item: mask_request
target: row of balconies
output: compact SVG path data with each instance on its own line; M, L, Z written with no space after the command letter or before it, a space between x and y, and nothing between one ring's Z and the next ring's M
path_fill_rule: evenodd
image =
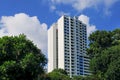
M76 50L76 53L78 54L82 53L80 54L85 53L87 52L85 50L87 49L83 47L77 48L75 49L75 46L71 46L71 53L74 53L75 51ZM69 45L65 44L65 52L69 52L70 48L69 50ZM87 59L84 61L89 61Z
M85 36L76 36L76 39L79 40L81 39L82 40L86 39L87 41L87 37Z
M89 66L89 64L86 64L86 65L83 66L86 67L88 68Z
M84 56L84 60L89 61L90 60L88 56Z
M64 22L66 22L70 23L68 22L75 23L78 25L84 25L81 23L82 22L76 19L70 18L69 20L69 17L64 17Z
M77 33L75 37L74 33L71 33L71 38L73 38L73 40L76 36L76 39L88 39L86 38L88 37L84 36L79 35L79 37ZM67 37L69 37L69 32L65 32L64 36Z
M81 44L86 46L87 44L87 42L85 42L79 41L81 42L76 41L76 45L78 46L81 45Z
M64 36L68 36L69 38L69 32L65 31L64 34Z
M83 69L83 65L77 65L78 70L79 69Z
M90 61L90 59L85 58L84 61Z
M74 31L76 31L78 33L86 33L86 29L82 29L80 28L78 29L74 27L76 26L71 26L71 30ZM68 27L67 29L69 29ZM65 27L65 29L66 29L66 28Z
M83 42L84 43L85 41L85 44L87 39L86 38L82 38L76 37L76 42ZM67 40L65 39L69 40L69 35L65 35L64 39ZM71 41L75 41L75 37L73 36L71 36Z
M80 54L85 53L87 52L83 49L76 49L76 53L78 54L82 53Z
M64 26L69 26L69 23L68 22L64 22Z
M70 25L71 26L72 27L76 27L78 29L86 30L86 26L85 28L84 26L80 24L76 24L72 22ZM65 25L69 25L68 23L65 23Z
M82 29L86 30L86 27L80 24L77 24L76 22L76 25L75 22L68 23L70 22L66 21L64 22L64 26L68 26L75 27L76 26L77 29Z
M89 64L89 61L84 61L84 64Z
M77 54L82 53L86 53L85 48L78 48L80 49L76 49L76 52ZM69 52L69 46L65 46L65 52ZM71 48L71 52L74 53L75 51L75 49L73 45ZM85 61L87 61L86 59Z

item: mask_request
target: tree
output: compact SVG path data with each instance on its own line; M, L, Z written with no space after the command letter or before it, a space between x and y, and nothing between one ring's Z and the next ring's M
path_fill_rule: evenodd
M71 80L69 76L68 76L66 71L62 69L54 69L53 71L47 74L47 76L49 79L47 80Z
M89 40L90 38L90 47L88 49L88 54L89 54L91 58L90 67L92 71L94 76L96 76L102 80L119 80L120 74L119 75L120 71L120 64L119 66L120 60L119 61L120 57L120 29L117 29L113 31L97 31L90 35Z
M46 65L47 61L48 60L44 57L46 56L42 54L41 50L36 47L31 41L27 39L25 35L20 35L18 36L13 36L9 37L7 36L0 38L0 80L36 80L37 76L44 73L44 66Z
M65 70L58 68L60 69L54 69L53 72L58 72L62 74L67 75L67 72Z
M74 80L101 80L100 76L99 78L97 73L96 75L92 75L84 76L75 76L71 79Z
M107 68L105 72L105 74L104 74L107 80L108 79L108 80L119 80L120 77L120 74L119 73L120 73L120 45L113 46L107 50L109 50L104 53L104 54L107 54L107 56L104 58L105 61L105 58L107 59L107 66L106 65ZM108 66L108 67L107 66Z
M86 77L80 76L74 76L72 80L84 80L85 78Z
M105 78L108 80L119 80L120 78L120 57L119 55L119 59L116 60L110 63L109 67L106 72L105 74Z
M112 43L111 43L113 39L112 40L112 36L111 31L99 31L99 30L95 32L90 35L89 38L90 43L89 44L89 48L87 50L88 53L91 59L92 58L95 56L99 56L99 55L101 52L103 50L109 47L109 45L110 47Z

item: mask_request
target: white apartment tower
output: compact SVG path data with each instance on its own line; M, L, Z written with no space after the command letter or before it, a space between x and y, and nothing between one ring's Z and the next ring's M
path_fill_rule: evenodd
M87 55L86 54L87 42L87 38L86 25L84 24L76 17L63 16L56 22L58 23L53 24L48 31L48 72L50 72L54 69L59 68L66 70L66 71L70 76L71 77L77 75L89 75L89 60Z

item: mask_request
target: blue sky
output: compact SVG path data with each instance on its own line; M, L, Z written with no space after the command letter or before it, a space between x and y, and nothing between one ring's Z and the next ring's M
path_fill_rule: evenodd
M113 30L117 28L120 28L120 0L0 0L0 36L9 35L15 35L21 33L23 33L27 35L29 39L33 40L33 43L34 41L36 45L42 45L38 47L40 47L46 54L47 46L47 28L49 28L51 24L52 24L57 21L57 20L60 16L64 14L72 16L79 16L81 21L82 20L87 24L91 30L91 32L95 31L96 30ZM44 39L40 39L41 36ZM32 27L27 27L30 26ZM11 27L12 26L14 27Z

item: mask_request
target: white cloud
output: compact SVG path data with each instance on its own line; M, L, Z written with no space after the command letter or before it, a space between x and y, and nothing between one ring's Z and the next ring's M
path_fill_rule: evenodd
M120 0L103 0L106 7L108 7L108 8L112 5L118 1Z
M46 55L47 51L47 25L44 23L40 23L40 22L36 16L31 17L28 15L24 13L18 13L20 14L16 14L13 16L2 16L1 20L0 21L2 27L0 29L0 37L7 35L8 36L15 35L24 34L26 35L28 39L32 40L35 44L36 45L44 52L42 53L45 53Z
M99 1L95 0L77 0L76 3L75 1L73 5L72 5L75 9L79 11L80 10L81 11L88 8L95 7L97 6L95 5L97 5Z
M86 23L87 29L87 36L88 36L93 32L97 30L95 25L91 24L90 23L90 18L88 16L81 14L83 15L80 15L78 19L84 23L85 25Z
M57 11L56 9L55 13L56 11L56 14L60 15L58 16L66 15L70 15L70 13L68 13L61 11Z
M104 9L104 13L107 15L111 15L111 11L108 9L111 8L112 4L113 6L114 4L115 3L119 0L104 0L105 8Z
M53 11L57 8L53 5L51 5L50 8L51 11Z
M79 11L86 10L84 9L91 8L95 8L101 5L102 6L104 7L102 8L106 8L104 9L109 10L110 7L118 1L120 0L51 0L51 3L56 4L65 4L72 5L73 8Z
M76 0L51 0L52 3L61 3L66 4L74 2Z

